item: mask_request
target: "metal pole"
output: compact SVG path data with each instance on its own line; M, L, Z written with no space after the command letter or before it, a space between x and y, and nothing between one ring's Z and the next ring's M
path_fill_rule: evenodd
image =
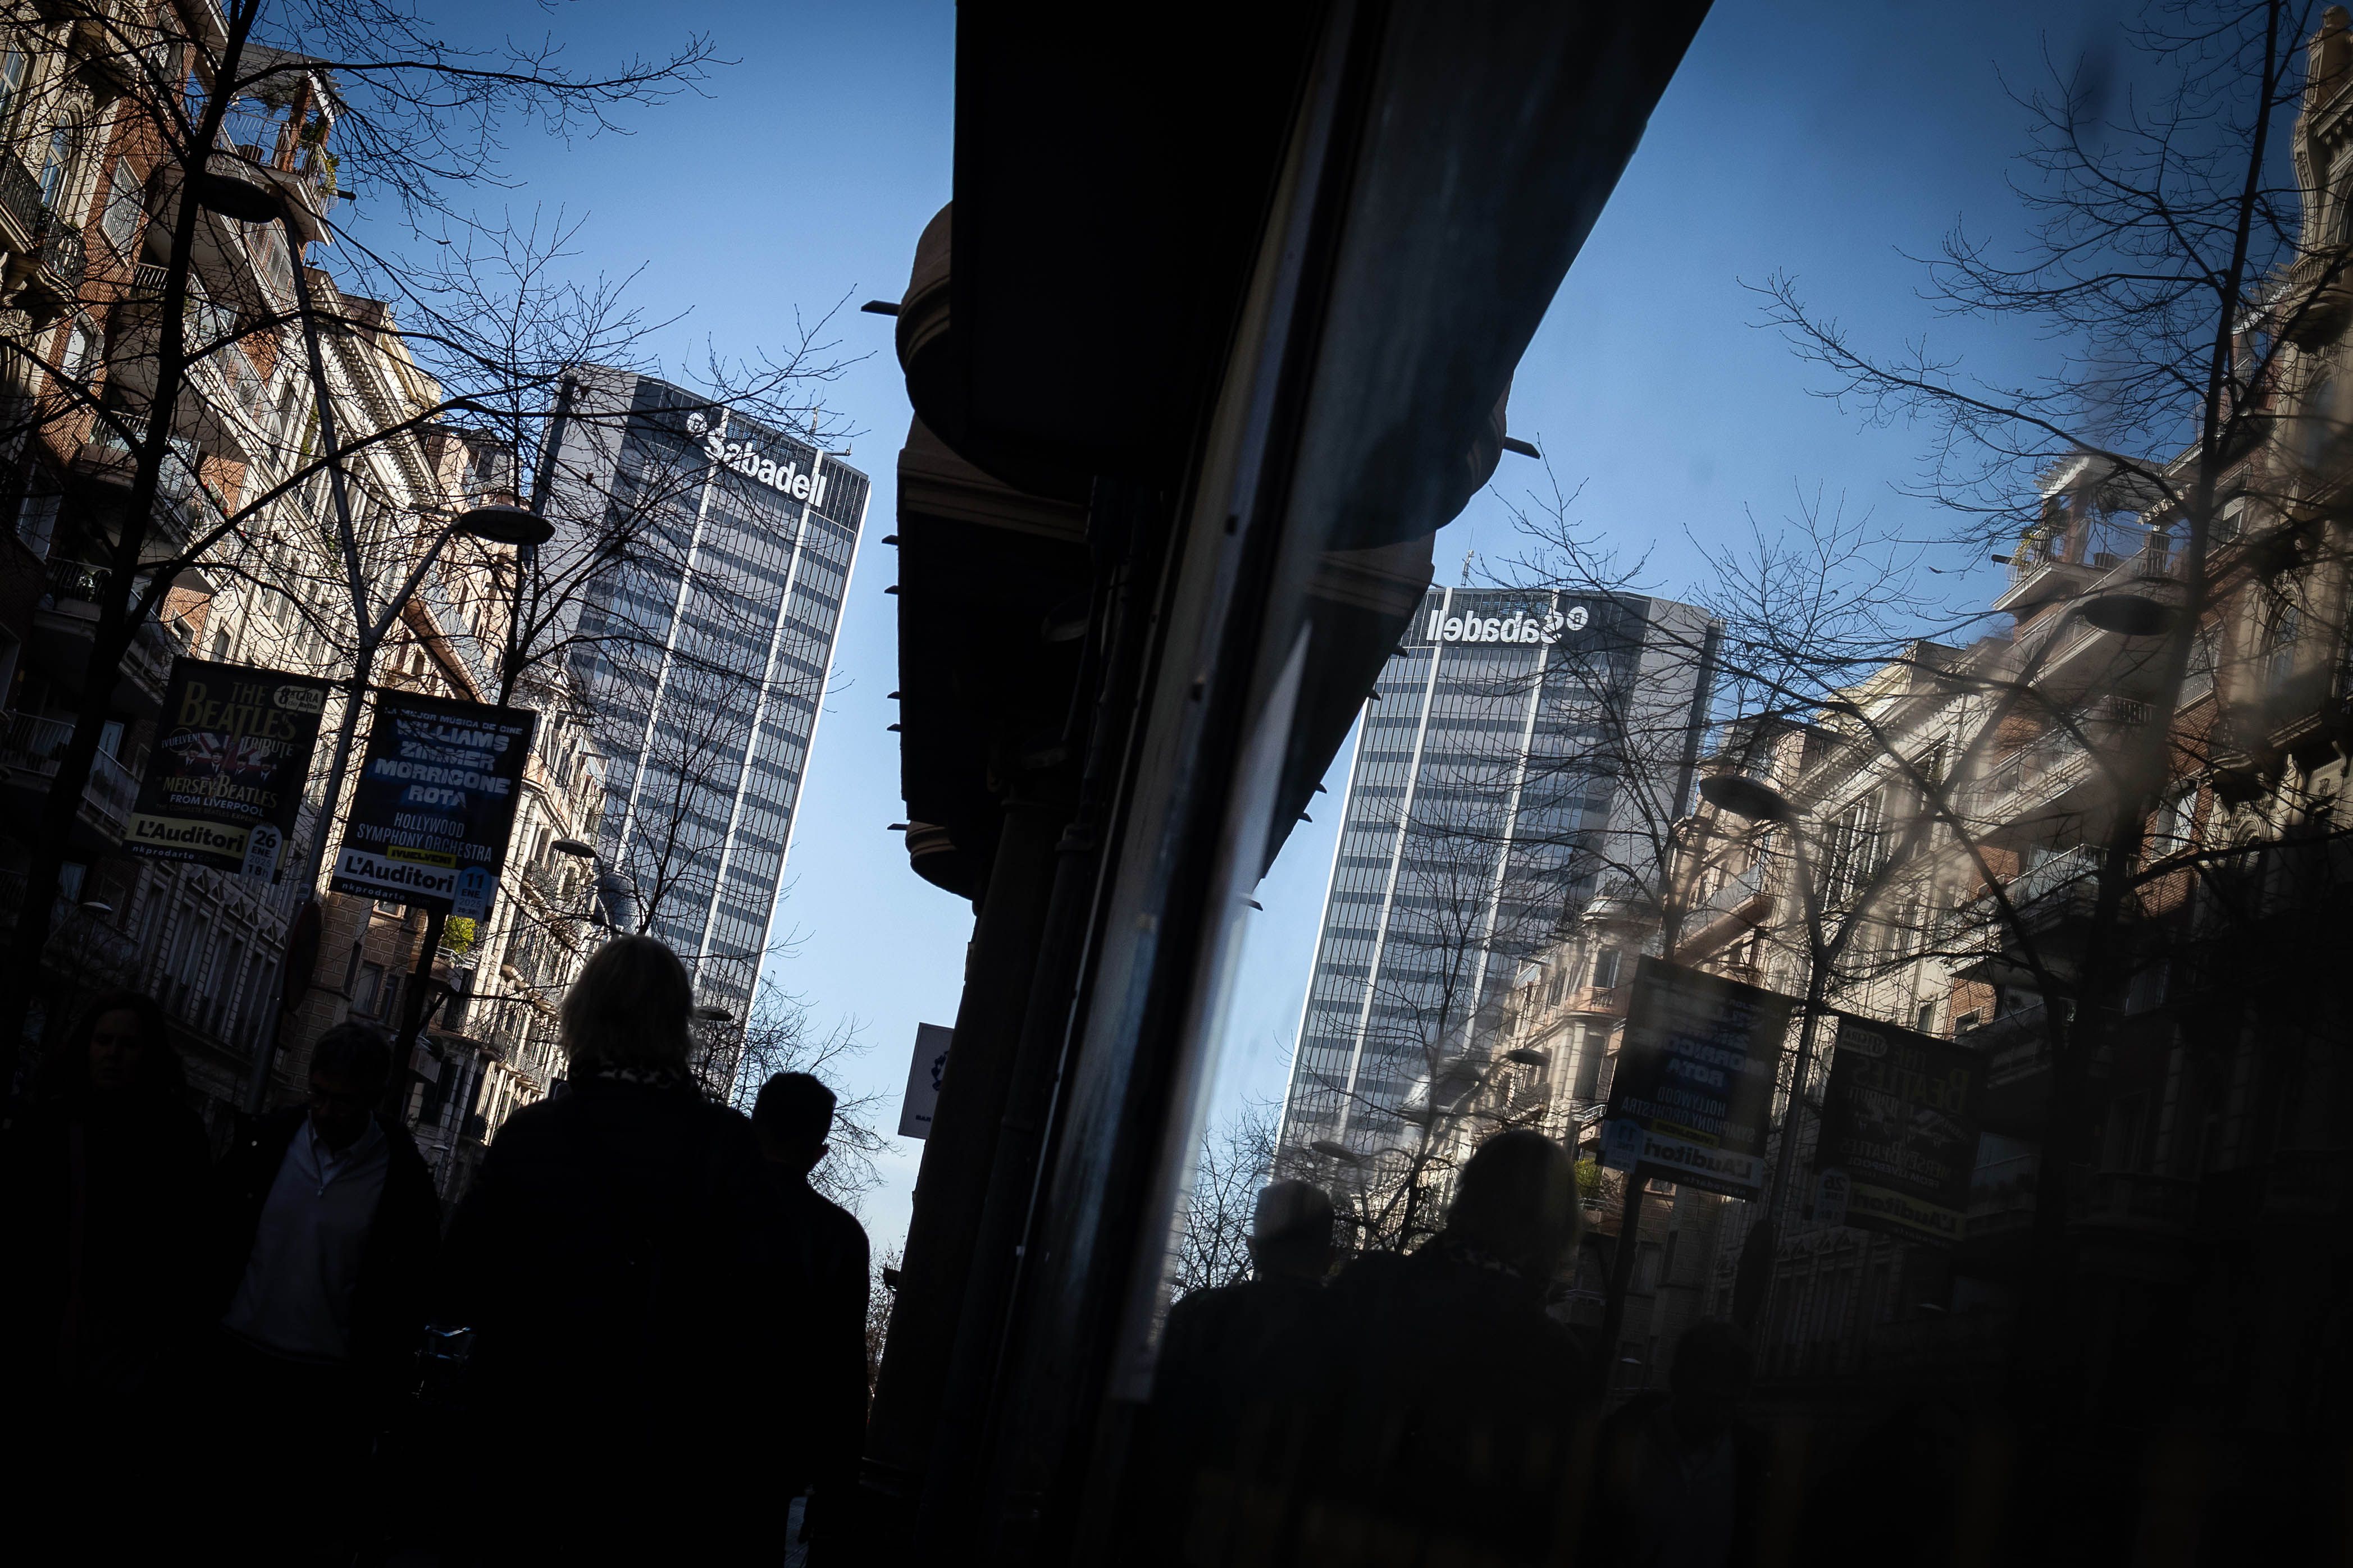
M1809 977L1788 1100L1784 1109L1762 1220L1749 1228L1736 1275L1735 1321L1745 1330L1759 1321L1771 1295L1774 1259L1794 1155L1799 1107L1803 1100L1812 1049L1828 982L1828 946L1823 934L1820 896L1799 823L1793 817L1786 821L1804 910L1809 948Z
M1625 1173L1625 1190L1622 1201L1618 1244L1612 1257L1610 1282L1605 1309L1599 1360L1601 1386L1599 1392L1606 1396L1609 1391L1617 1361L1616 1347L1622 1328L1627 1295L1630 1289L1646 1179L1632 1170Z
M409 1084L415 1050L424 1022L435 1005L428 1000L434 983L432 969L446 923L445 912L428 910L422 942L413 969L411 984L403 1005L403 1021L395 1053L394 1068L386 1092L385 1115L394 1118L403 1117L403 1100Z

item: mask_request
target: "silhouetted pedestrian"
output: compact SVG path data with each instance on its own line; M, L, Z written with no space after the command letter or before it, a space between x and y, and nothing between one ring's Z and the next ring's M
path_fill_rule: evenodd
M100 1556L142 1544L131 1531L170 1517L171 1500L148 1489L148 1508L128 1510L90 1493L93 1486L112 1496L127 1434L164 1450L174 1446L190 1370L204 1341L203 1199L208 1161L203 1125L185 1104L182 1068L167 1039L164 1016L150 997L127 992L100 996L47 1059L8 1142L5 1174L5 1312L12 1479L26 1486L21 1496L53 1519L79 1518L78 1550Z
M1678 1340L1669 1376L1669 1393L1640 1395L1613 1414L1602 1427L1589 1552L1592 1562L1611 1568L1728 1568L1751 1562L1768 1458L1764 1436L1737 1418L1752 1373L1752 1355L1746 1337L1731 1323L1710 1320L1693 1324Z
M814 1190L808 1177L827 1152L837 1104L833 1092L808 1073L775 1074L761 1087L752 1116L777 1211L782 1299L771 1315L786 1352L780 1372L795 1396L786 1420L793 1428L784 1467L772 1482L782 1494L808 1490L801 1533L816 1563L853 1553L856 1531L858 1469L863 1444L868 1396L865 1331L870 1289L868 1237L854 1216Z
M1253 1268L1250 1277L1237 1283L1197 1289L1173 1305L1164 1328L1132 1513L1134 1551L1156 1561L1178 1561L1196 1510L1217 1514L1234 1488L1237 1447L1244 1440L1243 1426L1269 1350L1307 1321L1316 1305L1334 1261L1335 1211L1329 1196L1310 1183L1288 1180L1271 1184L1259 1194L1246 1246Z
M307 1103L263 1118L232 1149L220 1169L223 1238L218 1277L220 1402L228 1427L217 1458L227 1466L227 1484L244 1489L266 1476L276 1502L270 1536L253 1549L254 1561L338 1562L381 1527L366 1491L369 1459L394 1415L417 1345L441 1226L438 1203L427 1169L406 1131L377 1112L393 1068L390 1042L381 1029L350 1021L326 1030L311 1050Z
M1409 1258L1365 1258L1341 1275L1304 1321L1278 1338L1260 1358L1237 1455L1240 1481L1222 1521L1196 1514L1187 1563L1262 1560L1317 1567L1377 1561L1514 1564L1567 1561L1578 1436L1590 1410L1588 1362L1575 1334L1545 1312L1546 1289L1577 1239L1581 1212L1569 1153L1560 1144L1530 1131L1493 1137L1461 1168L1446 1227Z
M1155 1378L1154 1408L1172 1445L1171 1459L1214 1463L1229 1448L1235 1422L1255 1365L1270 1345L1303 1321L1315 1304L1334 1262L1335 1211L1327 1194L1305 1181L1283 1181L1270 1184L1258 1194L1246 1247L1252 1263L1251 1277L1237 1283L1195 1290L1174 1305L1166 1322Z
M773 1208L750 1122L702 1096L689 1071L693 992L683 964L658 940L622 935L594 952L561 1004L561 1043L569 1061L569 1091L518 1110L501 1126L450 1226L440 1322L473 1328L469 1445L499 1459L478 1468L475 1518L454 1532L491 1562L638 1561L705 1563L757 1559L746 1541L766 1520L752 1484L780 1447L761 1282ZM768 1530L766 1556L781 1556L783 1543Z

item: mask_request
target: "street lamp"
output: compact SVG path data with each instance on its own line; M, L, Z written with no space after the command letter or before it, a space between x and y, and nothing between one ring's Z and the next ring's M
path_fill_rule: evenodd
M1529 1047L1517 1047L1504 1053L1504 1059L1519 1065L1533 1067L1542 1067L1548 1064L1550 1058L1547 1052Z
M286 215L283 204L277 193L267 184L209 171L195 181L194 193L197 205L231 219L251 225L264 225L279 221Z
M459 515L451 525L451 531L496 542L522 547L535 547L547 542L554 532L554 526L540 515L518 505L494 503L476 507Z
M2161 635L2172 629L2179 618L2176 609L2138 594L2113 593L2093 597L2079 607L2080 616L2094 628L2130 637L2145 637Z
M1795 815L1792 806L1780 793L1759 781L1740 774L1725 773L1712 775L1703 780L1698 788L1703 798L1719 809L1746 819L1771 824L1787 822Z
M1329 1139L1318 1139L1310 1142L1308 1148L1314 1152L1351 1167L1361 1167L1365 1162L1362 1155L1342 1143Z
M702 1005L693 1009L693 1016L700 1021L725 1024L733 1021L734 1015L731 1009L714 1005Z
M567 837L554 839L548 847L555 851L575 858L594 860L596 853L594 847L582 840Z

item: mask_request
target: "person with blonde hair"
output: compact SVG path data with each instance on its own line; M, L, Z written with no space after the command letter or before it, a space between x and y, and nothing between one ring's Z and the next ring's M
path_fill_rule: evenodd
M754 1464L764 1409L760 1370L774 1359L762 1333L766 1198L759 1147L746 1118L704 1096L690 1070L692 983L676 953L651 937L617 936L594 953L560 1005L560 1045L570 1068L567 1090L514 1112L501 1129L451 1223L440 1325L474 1331L467 1386L485 1450L503 1456L486 1474L475 1528L483 1560L728 1562L743 1550L741 1510L681 1501L684 1489L730 1496L719 1472Z
M576 1080L583 1077L650 1082L663 1078L683 1078L688 1071L691 1047L692 985L684 965L668 946L650 936L623 935L609 940L590 959L559 1005L560 1044Z

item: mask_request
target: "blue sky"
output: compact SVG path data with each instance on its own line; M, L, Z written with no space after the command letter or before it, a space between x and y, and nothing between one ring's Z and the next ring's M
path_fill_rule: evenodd
M1935 325L1914 296L1917 270L1898 253L1927 251L1957 217L2000 236L2017 221L2004 181L2024 122L1996 74L2031 82L2044 50L2066 59L2111 32L2113 7L2056 1L1970 6L1719 1L1523 362L1512 396L1514 433L1541 441L1590 528L1651 556L1662 592L1688 586L1697 564L1692 542L1788 514L1799 487L1903 519L1918 444L1905 429L1873 430L1809 393L1806 373L1757 317L1741 282L1788 271L1862 342L1894 345ZM709 29L733 65L713 70L706 93L636 117L637 134L559 146L519 130L507 167L511 204L585 216L581 270L639 274L632 291L649 317L692 313L659 345L674 368L712 342L739 353L789 338L795 319L848 300L838 331L846 352L871 352L834 387L831 405L860 429L852 462L877 480L838 655L839 686L821 721L777 920L804 939L778 976L828 1020L856 1017L871 1047L852 1076L889 1091L892 1126L917 1022L953 1022L970 909L913 877L890 824L901 816L892 705L895 659L892 552L894 456L910 416L884 318L854 314L858 301L902 293L917 233L950 194L954 14L948 5L710 5L677 13L596 1L554 8L497 3L470 16L533 34L553 26L580 67L664 43L666 21ZM1337 811L1297 831L1261 889L1235 1004L1220 1099L1280 1096L1312 953ZM1472 550L1501 558L1515 547L1499 500L1482 496L1439 541L1443 578ZM919 1145L894 1140L884 1186L865 1205L878 1247L902 1236ZM2036 346L1995 336L1969 346L1986 370L2031 371ZM1523 489L1542 476L1526 460L1507 457L1499 487ZM1336 795L1346 774L1344 750L1328 782Z

